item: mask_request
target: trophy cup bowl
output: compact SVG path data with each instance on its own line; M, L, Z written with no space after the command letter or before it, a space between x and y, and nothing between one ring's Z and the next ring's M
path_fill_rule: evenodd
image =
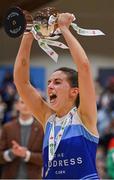
M57 23L57 18L59 13L58 10L57 10L53 7L46 7L48 8L44 8L37 12L34 18L33 24L34 24L35 29L40 36L46 38L44 37L49 37L54 35L54 33L58 26Z

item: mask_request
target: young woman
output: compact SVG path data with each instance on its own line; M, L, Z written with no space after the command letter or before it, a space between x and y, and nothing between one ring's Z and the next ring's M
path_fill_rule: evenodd
M22 41L18 52L14 68L14 81L18 91L23 100L31 110L33 114L36 118L40 119L44 125L46 121L46 129L44 141L43 154L44 166L43 179L99 179L96 169L95 161L97 144L98 144L98 132L96 126L97 120L96 99L94 87L91 73L90 66L88 59L83 49L75 37L71 33L69 29L70 24L73 20L73 16L68 13L63 13L59 15L58 24L66 41L73 59L74 64L77 66L78 72L78 78L76 71L72 69L68 68L61 68L55 71L51 76L48 81L48 85L47 89L48 93L48 103L43 100L38 92L34 88L30 83L29 78L29 61L31 48L33 40L33 37L31 33L23 35ZM80 101L79 106L75 107L78 100L80 96Z

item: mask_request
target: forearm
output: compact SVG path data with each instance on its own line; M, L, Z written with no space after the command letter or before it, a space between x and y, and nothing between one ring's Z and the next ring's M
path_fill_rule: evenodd
M29 82L29 65L30 53L33 40L33 38L32 34L27 34L29 35L23 35L23 36L19 50L17 55L16 60L14 67L14 81L17 86L18 84L21 85Z
M79 72L84 66L88 66L89 64L88 58L84 50L80 44L77 40L72 34L68 28L66 27L62 27L62 28L61 30L64 37L67 43L67 44L69 47L73 60L76 65L78 69Z

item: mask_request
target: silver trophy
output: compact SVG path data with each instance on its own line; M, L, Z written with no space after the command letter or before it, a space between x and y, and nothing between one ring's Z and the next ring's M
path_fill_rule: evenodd
M68 49L68 47L64 44L58 41L56 41L60 36L61 32L60 28L58 26L58 19L60 12L54 7L47 7L40 10L36 12L37 13L33 16L27 11L23 10L18 7L12 7L14 8L10 8L7 13L4 20L4 27L6 32L9 36L14 38L18 37L22 34L24 33L25 34L29 32L31 32L41 48L57 63L58 55L50 46L54 46L59 47L64 49ZM94 36L103 35L105 34L101 31L97 29L86 29L79 27L76 23L72 22L71 25L71 26L77 33L78 34L84 36ZM73 14L74 19L72 20L75 21L76 19L74 15Z

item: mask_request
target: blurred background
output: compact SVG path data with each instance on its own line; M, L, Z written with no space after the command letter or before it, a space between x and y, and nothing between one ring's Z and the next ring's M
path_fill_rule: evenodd
M15 0L5 0L0 3L0 122L1 130L3 124L8 122L12 120L16 117L16 113L14 109L14 105L17 94L13 81L12 72L14 63L19 46L20 45L21 37L15 39L8 37L4 31L3 24L3 19L9 7L18 6L28 11L33 14L43 7L55 7L61 12L68 12L73 13L76 17L76 23L81 27L89 29L99 29L105 33L105 36L89 37L79 36L73 29L72 31L74 35L79 40L81 44L84 48L90 60L91 65L94 79L95 83L96 93L96 100L98 111L98 128L100 136L100 140L97 155L97 165L100 177L103 179L107 178L114 179L114 153L110 154L110 150L114 149L114 145L111 140L114 138L114 0L93 0L95 1L87 0L37 0L18 0L18 2ZM31 59L31 81L36 88L39 88L43 96L46 97L46 86L47 80L51 72L55 69L62 66L72 67L73 69L73 64L68 50L63 50L59 48L53 48L59 55L58 63L56 64L38 45L37 41L35 40L32 48ZM61 35L60 41L64 43L64 40Z

